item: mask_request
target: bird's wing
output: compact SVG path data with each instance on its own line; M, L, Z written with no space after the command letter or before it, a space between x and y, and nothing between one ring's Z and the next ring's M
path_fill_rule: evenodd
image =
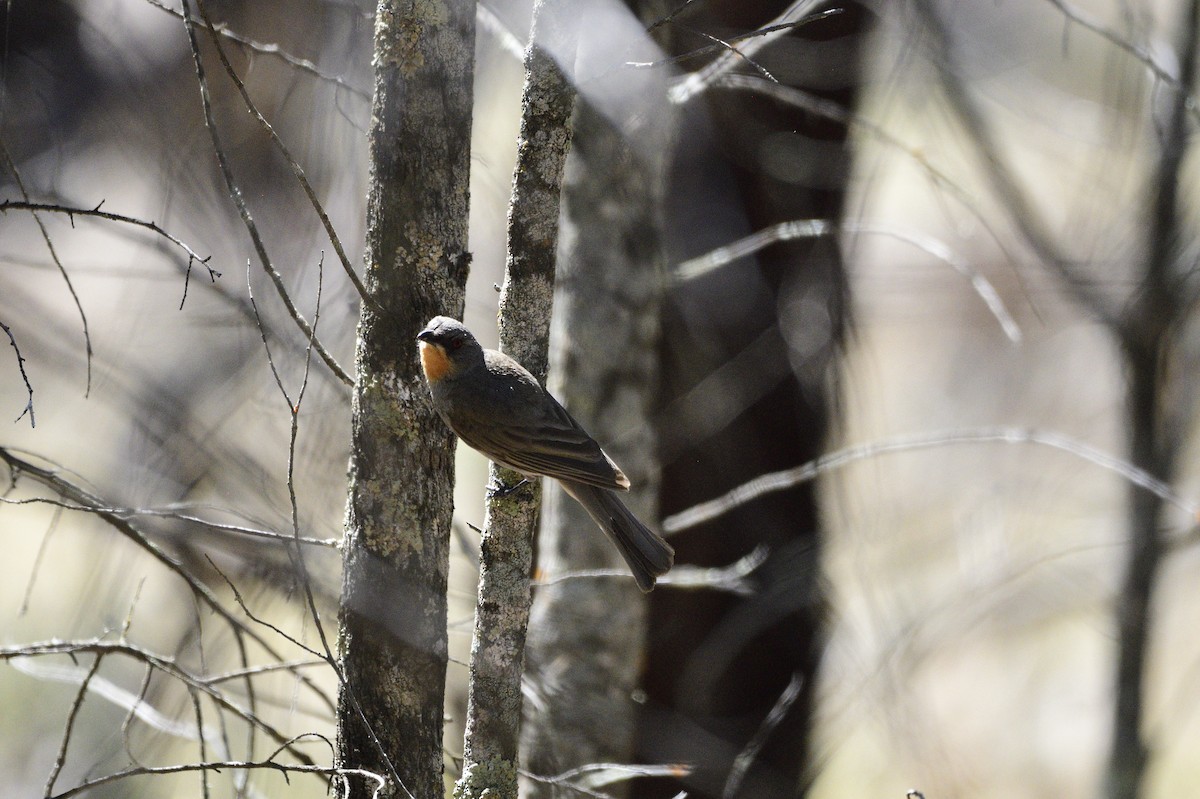
M460 436L469 444L503 465L526 474L544 475L558 479L565 479L609 489L625 490L629 488L628 479L604 452L596 441L547 393L542 392L545 398L540 405L541 413L530 419L509 419L506 424L472 425L470 431L459 431Z

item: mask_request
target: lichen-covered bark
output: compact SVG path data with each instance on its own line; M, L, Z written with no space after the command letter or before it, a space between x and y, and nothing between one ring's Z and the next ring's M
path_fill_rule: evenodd
M540 486L534 481L513 494L489 498L482 541L480 583L471 658L463 776L455 787L455 796L465 799L487 795L496 799L516 799L525 639L529 616L533 540L540 504ZM521 131L508 220L508 256L500 309L500 348L526 366L540 380L545 381L548 358L548 340L558 240L559 199L563 168L569 143L574 93L561 70L538 45L547 27L556 27L568 4L558 0L544 10L542 1L534 7L530 49L526 52ZM494 484L513 484L520 476L492 465L491 479Z
M453 478L453 439L431 408L416 358L415 337L428 318L438 314L461 315L469 257L466 251L474 37L474 3L463 0L404 2L381 0L376 15L375 56L376 81L370 140L371 174L364 283L370 296L362 308L358 334L339 647L344 679L339 696L338 765L372 770L390 777L387 795L429 797L443 793L442 726L446 661L446 595ZM344 797L371 795L368 785L349 783L339 789Z
M654 378L661 260L658 244L654 166L641 162L618 132L595 110L581 103L576 116L575 137L564 192L572 235L565 237L556 293L551 378L552 391L614 458L634 484L626 503L647 523L655 519L656 476L653 441L630 432L650 429L645 423L656 383ZM551 776L587 763L628 761L633 739L633 691L637 684L645 630L645 600L631 578L566 580L542 588L535 598L529 636L529 681L538 698L530 708L523 742L526 767L535 774ZM568 570L604 567L626 570L619 555L584 512L556 486L548 486L539 545L539 559L548 577ZM552 786L530 781L527 797L558 795Z

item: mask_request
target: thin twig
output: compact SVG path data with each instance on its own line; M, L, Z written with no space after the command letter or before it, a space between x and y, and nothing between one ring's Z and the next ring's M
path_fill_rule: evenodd
M233 615L221 602L208 586L191 574L153 542L140 529L118 515L102 510L95 510L96 515L149 554L182 580L195 595L230 627L245 659L243 635L248 637L261 647L272 658L283 659L271 641ZM17 456L8 448L0 447L0 459L16 472L26 475L72 501L85 506L103 508L107 505L90 493L53 472ZM312 681L298 674L298 678L333 710L334 706Z
M199 263L205 266L213 283L222 274L208 264L212 256L202 257L189 245L154 222L127 215L101 210L104 200L91 208L65 205L56 203L41 203L29 201L0 200L0 213L11 211L28 211L32 213L43 212L67 215L73 226L75 217L93 218L120 223L143 228L152 232L182 250L188 256L188 270L192 263Z
M798 21L765 26L752 31L721 39L716 38L689 27L682 29L715 42L703 47L693 49L681 54L651 61L633 61L625 62L626 66L638 68L651 68L681 63L722 50L738 51L733 47L736 43L760 37L797 29L814 22L844 13L844 9L834 8L813 15ZM651 31L665 22L664 18L651 25L647 30Z
M667 574L657 578L656 586L666 586L678 590L710 590L723 591L742 596L751 596L757 593L757 589L747 578L765 562L769 553L765 546L759 546L732 564L720 567L701 567L684 564L676 566ZM571 570L533 580L533 586L545 587L577 579L632 579L628 569L590 569L586 570Z
M13 423L20 421L27 413L31 421L31 428L36 428L33 401L34 391L25 369L25 361L14 336L9 326L0 320L0 327L8 337L11 345L16 355L18 369L26 388L28 399L26 406Z
M327 666L328 662L322 657L316 657L315 659L286 661L242 668L203 678L202 682L210 685L221 682L239 679L249 676L254 676L273 673L279 671L292 671L296 669L317 666Z
M329 664L329 659L320 652L305 644L273 623L259 617L250 610L239 590L229 577L213 563L212 559L205 556L211 566L222 578L233 593L237 604L251 621L269 629L295 646L311 655L322 659Z
M308 73L319 79L333 84L359 98L368 101L372 98L370 92L353 85L340 76L326 72L311 61L292 54L282 49L278 44L260 42L230 29L226 23L219 23L210 27L213 33L236 43L257 54L276 58L291 66ZM184 12L168 6L158 0L145 0L148 4L181 20Z
M791 5L784 13L769 22L766 27L774 28L775 32L749 40L744 47L736 48L732 47L711 63L696 71L688 74L675 81L668 91L668 99L675 104L685 104L708 89L717 79L728 74L743 59L749 60L754 54L768 45L786 32L785 24L792 18L806 14L816 4L817 0L800 0ZM778 83L771 76L770 81Z
M227 74L238 90L247 109L271 139L286 162L300 185L321 222L347 276L364 302L372 301L365 287L356 273L324 208L307 178L303 169L271 125L254 104L244 84L229 61L221 44L220 37L208 14L205 0L196 0L198 9L205 24L220 61Z
M52 506L59 510L66 510L98 514L111 514L124 519L140 517L165 518L194 524L220 532L225 532L272 541L294 542L334 549L340 548L341 544L340 539L329 539L306 537L297 538L292 535L237 525L215 522L191 515L170 511L145 508L111 507L95 507L68 502L47 497L36 497L21 499L0 497L0 504L17 505L40 504Z
M190 0L182 0L183 17L194 62L206 126L229 196L236 206L251 239L261 266L270 279L293 320L306 337L313 340L315 348L332 372L347 386L353 386L353 379L314 336L311 325L300 313L291 298L281 276L274 266L268 254L264 243L242 194L235 180L219 135L213 113L208 85L190 8Z
M192 700L196 719L197 730L201 732L204 728L203 714L198 691L193 688L188 690ZM210 794L209 783L209 770L200 770L202 799L209 799ZM197 735L199 755L200 762L208 761L205 737L202 733Z
M87 695L90 682L97 672L102 661L103 654L97 653L77 693L66 721L58 752L53 766L45 787L44 795L49 797L52 793L56 781L65 763L67 752L76 720Z
M38 211L32 211L32 215L40 231L52 260L63 279L73 300L80 318L84 337L86 361L86 378L85 397L90 396L93 351L87 317L78 294L70 277L57 253L45 224ZM0 155L12 176L23 199L26 203L30 202L30 196L18 169L2 140L0 140Z
M272 761L239 761L229 760L155 767L136 767L88 780L73 788L48 798L53 799L66 799L100 786L137 776L186 773L196 771L249 770L262 769L278 771L286 776L291 773L311 774L329 777L338 776L354 776L373 781L376 786L372 794L373 798L378 798L388 782L383 776L363 769L307 764L298 765L277 763Z

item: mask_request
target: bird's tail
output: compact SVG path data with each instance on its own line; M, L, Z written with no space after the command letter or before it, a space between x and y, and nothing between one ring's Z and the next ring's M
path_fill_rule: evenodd
M614 491L579 483L561 481L566 492L574 497L614 543L627 563L640 589L644 592L649 592L654 588L656 577L666 573L673 566L674 550L665 540L647 527L628 509Z

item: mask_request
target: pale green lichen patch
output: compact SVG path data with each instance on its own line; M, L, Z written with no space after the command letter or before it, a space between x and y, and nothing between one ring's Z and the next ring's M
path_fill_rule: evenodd
M397 67L404 76L411 77L426 64L424 48L430 46L429 40L437 29L447 24L449 17L449 12L445 3L440 0L416 0L412 2L389 4L376 15L376 66L382 64Z
M453 794L454 799L516 799L518 787L516 765L509 761L501 758L494 758L478 763L469 763L464 770L463 774L455 786Z

